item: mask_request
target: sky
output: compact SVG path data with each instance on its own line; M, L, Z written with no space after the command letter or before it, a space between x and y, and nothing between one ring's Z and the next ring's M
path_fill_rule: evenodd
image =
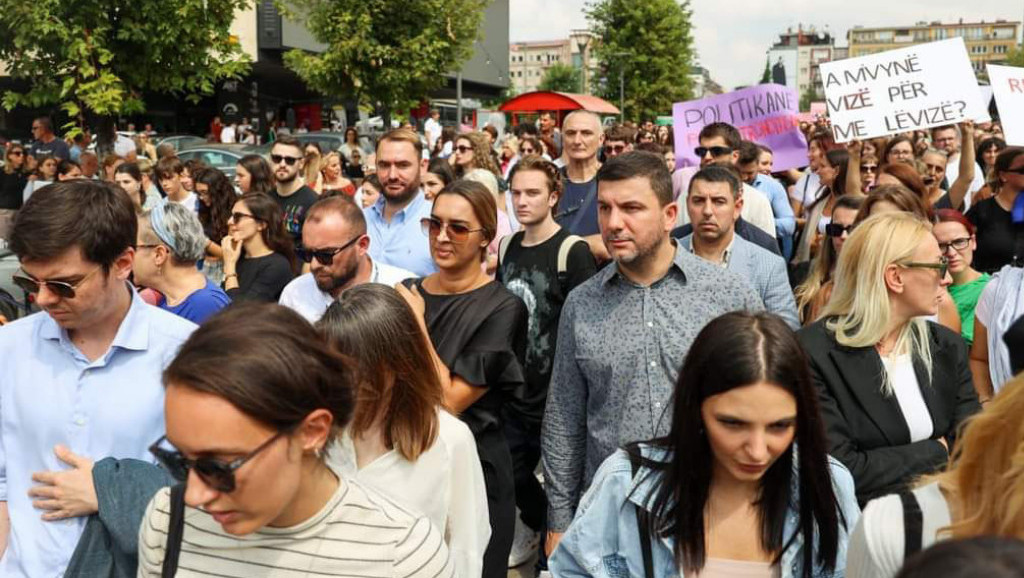
M815 25L820 30L826 29L834 35L838 46L846 46L846 31L856 25L870 26L912 25L920 21L993 21L997 19L1020 21L1024 15L1024 0L730 0L690 0L695 43L701 64L709 69L712 78L727 89L758 82L763 71L767 50L788 27ZM587 28L583 10L587 0L510 0L510 38L511 42L567 38L571 29ZM963 9L966 4L971 6L969 13Z

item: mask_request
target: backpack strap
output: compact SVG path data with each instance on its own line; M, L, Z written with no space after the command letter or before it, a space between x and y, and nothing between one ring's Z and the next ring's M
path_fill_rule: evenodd
M907 560L912 555L922 550L923 523L923 515L918 501L913 493L909 490L905 490L898 493L902 505L903 511L904 533L905 546L904 553L904 560Z
M501 238L499 242L498 259L497 265L499 268L505 260L506 253L513 237L519 233L511 234Z
M577 242L586 242L582 237L575 235L568 235L562 242L560 245L557 258L557 272L560 277L566 273L568 268L568 260L570 252Z
M645 578L654 578L652 545L651 542L649 514L644 508L636 506L635 510L642 554ZM642 460L642 456L638 443L634 442L626 445L624 449L626 450L630 460L632 476L635 479L639 471Z
M184 500L185 484L181 483L171 487L170 494L170 519L168 527L168 533L161 575L162 578L173 578L177 572L179 555L181 550L184 522L184 514L185 504Z

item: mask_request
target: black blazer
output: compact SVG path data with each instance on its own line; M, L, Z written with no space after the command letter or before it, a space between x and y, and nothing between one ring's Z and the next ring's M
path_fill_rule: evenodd
M862 505L872 498L901 490L918 476L941 469L948 461L947 452L936 439L943 436L952 448L958 427L967 417L980 410L968 362L968 348L960 335L936 323L929 323L932 360L932 381L929 387L927 370L920 358L914 357L915 373L934 425L932 439L911 443L909 429L895 396L884 397L881 391L882 360L873 347L855 348L840 345L825 325L825 319L799 330L798 336L810 360L811 371L817 390L831 454L849 469L855 481L857 498Z

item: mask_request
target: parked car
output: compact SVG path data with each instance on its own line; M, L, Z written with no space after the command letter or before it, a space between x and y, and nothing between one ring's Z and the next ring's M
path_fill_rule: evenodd
M242 144L203 144L179 150L177 156L183 161L197 159L207 166L221 170L227 177L233 181L236 170L236 166L242 157L255 152L259 154L253 146Z
M26 292L13 283L12 277L20 268L18 258L8 249L0 249L0 312L8 321L12 321L30 312L35 310L34 306L28 304Z
M193 135L183 134L173 134L169 135L160 135L153 139L155 147L165 143L169 144L174 147L174 151L179 151L190 147L200 145L206 142L205 138Z

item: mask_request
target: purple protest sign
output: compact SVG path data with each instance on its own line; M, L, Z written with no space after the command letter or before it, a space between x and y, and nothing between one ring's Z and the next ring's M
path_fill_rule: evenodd
M799 129L799 99L794 89L774 84L765 84L733 92L697 100L674 104L673 109L676 168L700 165L694 150L699 144L698 134L703 127L714 122L724 122L735 126L744 138L772 148L774 159L774 169L778 171L807 166L807 142Z

